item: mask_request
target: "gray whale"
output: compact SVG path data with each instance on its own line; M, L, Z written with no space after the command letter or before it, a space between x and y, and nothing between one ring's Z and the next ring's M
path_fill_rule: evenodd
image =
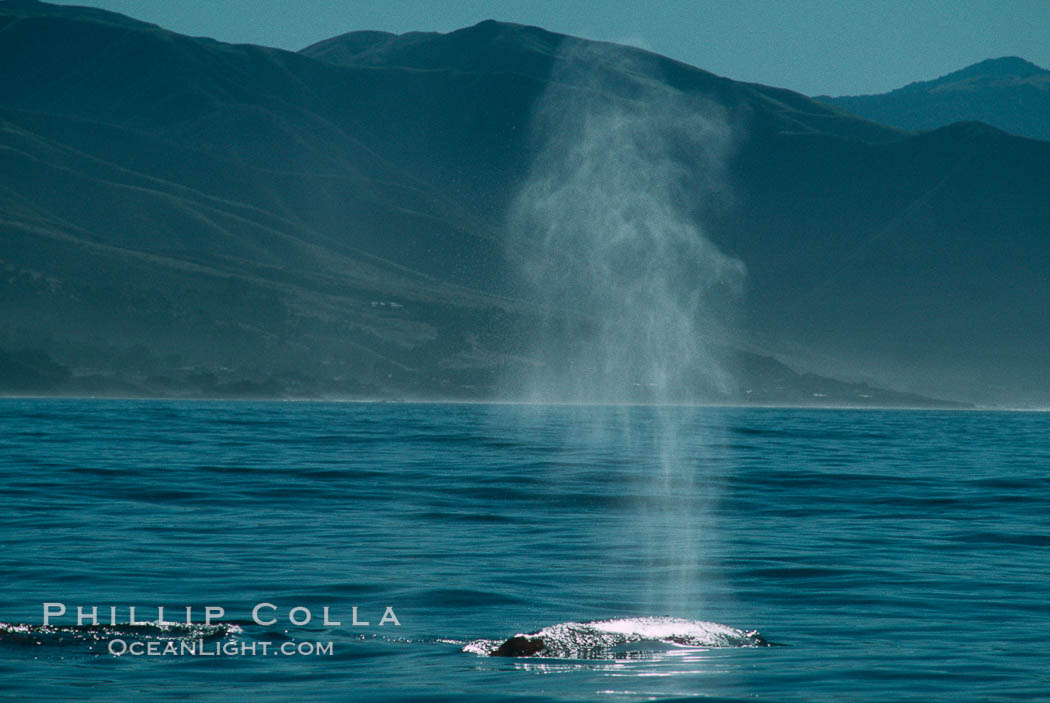
M489 656L510 657L515 657L532 656L540 653L547 647L542 637L531 637L523 635L517 635L508 639L495 649L489 653Z
M665 617L659 618L639 618L560 623L529 634L517 634L505 640L477 640L466 645L463 650L482 655L500 657L607 658L615 658L631 651L642 651L676 646L705 648L714 647L767 647L776 645L754 630L744 630L716 623Z

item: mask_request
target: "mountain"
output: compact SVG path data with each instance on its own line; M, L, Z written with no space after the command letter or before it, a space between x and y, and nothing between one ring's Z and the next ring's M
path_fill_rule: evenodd
M926 131L963 121L980 121L1015 135L1050 141L1050 72L1018 57L1003 57L983 61L932 81L918 82L884 94L839 97L819 96L816 100L841 107L851 113L877 122L910 130Z
M705 227L722 248L740 258L748 267L748 300L743 335L757 350L789 360L797 366L924 392L994 402L1042 402L1050 328L1035 309L1049 299L1042 261L1048 235L1047 148L976 124L961 124L927 134L914 134L845 115L785 90L736 82L660 57L651 57L665 83L678 90L712 96L746 126L747 135L729 169L735 207L706 213ZM491 22L445 35L416 33L370 41L353 32L303 49L304 54L343 65L470 73L492 71L543 78L574 40L533 28ZM638 50L617 46L615 63Z
M718 190L683 191L681 206L721 249L747 267L746 292L726 357L740 383L726 401L927 405L920 395L979 403L1044 404L1050 401L1047 240L1050 211L1050 144L1018 138L982 125L963 124L921 134L883 126L780 88L738 83L648 52L492 21L447 34L354 32L295 53L186 37L111 13L21 0L0 1L0 320L0 378L35 379L36 390L52 392L245 396L498 398L502 379L533 363L530 339L551 310L517 283L507 215L536 157L536 106L553 88L599 102L645 110L648 95L680 96L724 115L734 134ZM558 70L566 55L580 56L600 86ZM698 168L688 152L673 154L678 171ZM34 391L15 381L11 392Z

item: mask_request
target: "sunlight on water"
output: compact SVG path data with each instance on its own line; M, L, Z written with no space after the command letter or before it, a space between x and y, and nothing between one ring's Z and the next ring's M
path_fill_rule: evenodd
M0 605L0 684L28 700L108 700L173 695L205 701L318 699L429 700L440 690L460 701L638 699L706 696L723 700L831 701L1042 700L1048 684L1045 663L1050 450L1043 414L625 407L605 408L453 405L0 400L0 476L3 482ZM77 604L127 607L226 606L225 625L205 646L323 642L335 646L332 656L110 656L92 633L75 629ZM672 576L678 557L654 548L644 526L665 506L694 504L680 480L657 492L659 413L679 414L681 464L699 467L694 487L715 486L694 534L704 563L688 611L668 620L653 603L653 575ZM490 650L519 632L533 635L546 630L566 656L574 648L602 658L490 657L462 651L482 637ZM340 626L253 625L250 608L262 599L290 608L330 606ZM58 600L70 607L56 637L42 637L41 603ZM189 633L117 628L113 634L160 643ZM386 605L395 606L401 627L376 626ZM783 647L746 646L750 628ZM742 646L714 646L720 631ZM669 520L669 543L687 544ZM355 605L369 627L351 625Z

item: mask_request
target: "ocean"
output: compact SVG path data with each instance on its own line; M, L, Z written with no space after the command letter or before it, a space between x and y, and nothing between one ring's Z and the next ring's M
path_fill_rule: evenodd
M1050 671L1044 642L1050 621L1050 416L1039 413L614 406L3 399L0 413L0 698L32 700L119 700L592 701L701 699L719 701L1050 701ZM530 657L487 657L503 641L519 633L543 640L545 649Z

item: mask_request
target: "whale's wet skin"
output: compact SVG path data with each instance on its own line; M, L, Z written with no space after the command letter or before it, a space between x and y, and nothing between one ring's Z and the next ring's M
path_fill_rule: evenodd
M502 641L481 639L470 642L463 647L463 651L482 655L506 657L519 657L532 656L571 659L613 659L638 656L647 652L664 650L669 646L704 648L731 647L764 647L773 645L755 630L747 631L716 623L665 617L639 618L560 623L529 634L519 634Z

